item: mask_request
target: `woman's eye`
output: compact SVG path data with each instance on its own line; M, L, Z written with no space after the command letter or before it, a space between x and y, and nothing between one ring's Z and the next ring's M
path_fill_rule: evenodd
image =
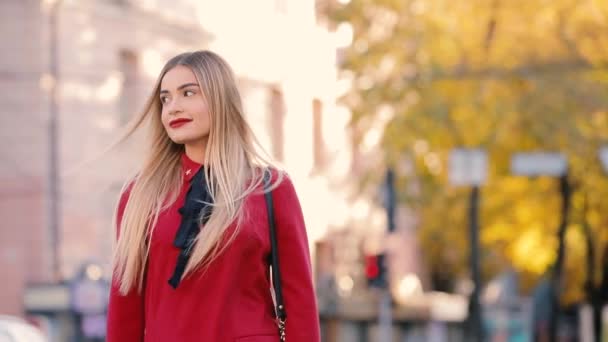
M187 89L184 93L184 96L188 97L194 95L194 91L188 90Z
M166 97L161 97L160 100L161 103L164 104L167 102L168 98Z

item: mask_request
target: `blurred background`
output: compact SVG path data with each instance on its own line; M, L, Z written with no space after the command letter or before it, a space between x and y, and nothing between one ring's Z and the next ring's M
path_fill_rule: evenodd
M186 50L210 49L222 55L235 69L248 118L261 143L291 174L302 203L310 240L323 341L608 341L608 33L608 1L604 0L222 0L0 0L0 108L0 273L0 341L103 341L113 232L112 217L121 186L138 165L145 147L145 133L109 152L103 153L140 109L165 61Z

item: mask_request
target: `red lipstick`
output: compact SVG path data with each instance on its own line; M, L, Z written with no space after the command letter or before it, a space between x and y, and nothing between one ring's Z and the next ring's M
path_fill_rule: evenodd
M172 128L176 128L180 127L185 124L192 121L191 119L182 118L178 118L171 121L170 120L169 126Z

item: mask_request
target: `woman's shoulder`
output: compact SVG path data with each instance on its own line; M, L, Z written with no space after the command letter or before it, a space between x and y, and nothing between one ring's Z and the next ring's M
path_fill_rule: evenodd
M281 169L275 168L269 168L268 170L271 176L270 179L270 185L269 189L272 191L274 200L278 205L282 204L279 202L290 202L297 198L296 190L292 178L287 171Z
M289 193L296 193L290 176L287 171L273 166L267 166L263 167L262 166L254 168L253 173L254 182L259 184L253 192L255 194L261 194L270 191L275 202Z
M257 175L261 175L264 183L270 183L270 187L272 190L285 187L291 185L291 178L287 171L274 166L269 166L265 167L258 167L255 171Z

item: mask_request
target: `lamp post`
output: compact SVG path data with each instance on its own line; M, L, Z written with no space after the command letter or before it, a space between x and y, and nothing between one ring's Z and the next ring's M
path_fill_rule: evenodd
M58 74L59 55L58 48L58 13L61 7L62 0L56 0L50 4L49 13L49 36L50 40L49 55L49 74L51 79L49 93L48 140L48 193L47 197L48 219L48 226L50 257L52 276L56 282L61 280L60 249L61 240L60 227L61 200L60 171L59 161L60 155L58 105L58 92L57 88L59 79Z
M378 319L380 338L381 341L393 341L392 333L393 329L392 304L392 299L389 286L389 278L387 260L387 253L385 252L377 256L376 260L378 268L378 281L376 286L380 293L378 312ZM396 230L395 216L396 202L395 173L392 168L388 168L386 173L382 191L383 195L383 203L386 210L387 220L387 229L389 235Z
M514 155L511 160L511 169L514 174L528 177L545 176L553 177L559 179L559 189L562 200L560 224L558 230L558 248L556 260L551 274L550 309L548 330L549 341L554 342L557 337L558 320L560 308L559 307L559 298L561 291L561 278L563 267L563 262L565 255L565 235L569 216L570 200L572 191L568 176L568 167L566 158L561 153L547 153L538 152L534 153L519 153Z
M473 290L469 298L469 314L468 318L469 334L469 340L480 342L484 340L484 333L482 321L482 310L480 299L481 284L479 242L479 217L480 187L485 183L487 176L487 155L485 151L480 149L455 149L450 153L449 178L451 184L457 186L470 186L471 190L469 200L469 221L470 263L471 275L474 286Z

